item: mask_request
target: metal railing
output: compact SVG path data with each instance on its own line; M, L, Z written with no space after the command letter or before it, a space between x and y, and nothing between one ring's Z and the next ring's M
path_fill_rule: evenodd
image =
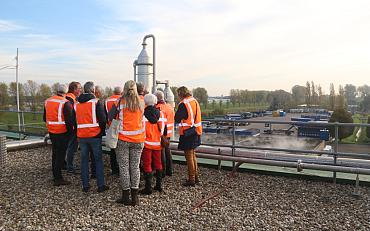
M339 149L339 127L370 127L370 124L360 123L335 123L313 122L282 121L270 120L254 120L256 119L241 120L207 119L203 121L204 123L223 124L228 124L228 129L229 133L226 136L230 139L229 143L213 142L203 142L198 152L207 158L213 159L218 158L219 161L227 159L232 162L232 166L235 167L237 160L252 163L265 163L266 165L287 166L300 168L304 167L314 169L316 164L317 170L324 169L327 171L333 171L333 182L335 183L337 178L336 174L337 170L344 172L358 173L362 172L365 174L370 167L370 153L348 152L341 152ZM307 150L294 148L271 147L263 147L247 145L239 145L236 139L240 137L235 133L239 123L244 125L255 124L270 124L270 128L274 125L301 126L310 127L310 126L326 128L334 128L334 136L331 143L333 146L333 151L322 151L310 149ZM10 125L17 129L17 124L3 124L0 115L0 129L14 132L20 135L45 135L47 130L42 120L42 112L30 112L20 111L21 125L20 123L21 130L12 129L8 129ZM312 155L319 156L325 155L327 158L320 158L320 163L315 161L319 159L312 158ZM12 113L17 114L16 111L8 111L0 110L0 113ZM216 148L213 150L205 149L205 147ZM171 143L178 143L172 139ZM32 119L29 118L32 114Z
M319 156L324 155L329 156L332 161L328 161L328 158L322 159L325 164L317 164L316 170L320 170L333 171L333 182L336 183L337 177L337 171L350 173L365 174L370 174L370 160L370 153L342 152L339 151L339 127L370 127L370 124L360 123L346 123L308 122L287 121L265 120L257 120L253 119L245 120L208 119L203 121L204 123L219 124L227 124L229 127L229 137L231 134L231 144L211 143L205 143L203 142L198 152L202 155L207 158L232 161L232 167L235 168L235 162L240 161L269 165L301 168L304 167L311 169L315 169L315 166L312 166L307 163L302 163L303 155L312 154ZM308 150L284 148L237 145L235 131L238 124L248 125L251 124L276 124L293 126L320 127L327 129L332 128L334 129L334 135L331 142L333 146L333 151L328 151ZM269 153L283 153L297 158L290 158L283 156L275 155L274 159L263 158L266 160L261 160L261 155L256 159L257 154L265 153L265 157L268 150ZM364 168L359 168L355 166L351 167L350 163L358 165L357 161L363 160L367 163L361 166ZM220 148L229 149L231 153L225 152L220 152ZM343 160L342 159L338 165L338 158L354 159L353 161ZM205 149L205 147L209 147L218 148L214 150ZM248 155L248 157L237 155L241 153ZM248 152L242 152L238 150L251 150ZM173 144L178 141L172 140ZM349 166L339 166L344 164ZM177 154L181 154L179 151Z
M0 131L16 133L18 137L13 137L11 138L23 139L27 136L31 135L38 136L47 134L47 130L44 123L42 119L43 112L21 111L0 110ZM18 119L18 114L19 116L19 122Z

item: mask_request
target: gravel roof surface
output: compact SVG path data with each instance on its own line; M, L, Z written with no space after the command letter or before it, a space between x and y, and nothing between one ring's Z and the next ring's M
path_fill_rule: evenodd
M353 185L336 185L329 183L247 173L238 173L235 178L231 178L228 171L219 171L215 169L200 168L202 185L194 188L185 188L180 185L186 173L186 165L175 165L175 176L165 178L164 186L165 192L161 194L157 192L149 196L140 196L140 206L136 207L119 205L114 202L119 196L120 191L118 178L107 177L107 182L111 189L103 193L97 193L95 181L90 182L93 190L87 194L81 191L80 179L78 175L69 175L65 174L65 178L72 181L72 186L53 187L51 179L51 152L49 147L39 148L8 153L6 169L1 178L0 193L0 230L370 230L370 191L368 187L360 187L361 198L356 199L351 196ZM193 210L192 207L200 201L219 190L223 190L220 194L209 200L200 208ZM109 164L109 157L105 155L105 163ZM106 176L110 170L105 167Z

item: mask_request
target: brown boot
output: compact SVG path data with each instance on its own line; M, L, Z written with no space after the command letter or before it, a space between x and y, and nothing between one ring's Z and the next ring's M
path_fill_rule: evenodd
M118 203L126 205L131 205L132 203L132 202L129 197L130 197L130 191L129 189L127 190L122 190L122 193L121 198L116 200L116 203Z
M138 191L140 190L131 188L131 195L132 201L131 205L134 206L139 205Z

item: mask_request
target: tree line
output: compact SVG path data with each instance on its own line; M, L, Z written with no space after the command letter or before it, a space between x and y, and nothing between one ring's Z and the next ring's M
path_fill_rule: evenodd
M338 108L347 108L348 105L357 105L362 112L370 112L370 86L367 85L357 86L351 84L339 85L337 92L332 82L330 85L329 93L325 93L321 86L316 84L312 81L307 81L305 86L296 85L291 88L291 92L280 90L271 91L263 90L230 89L230 102L233 106L250 105L269 105L270 110L295 108L294 107L304 104L308 107L319 107L331 110ZM55 83L51 85L43 83L40 84L32 80L28 80L24 83L19 83L19 88L20 106L21 110L26 110L37 111L42 109L44 101L55 92L59 83ZM12 82L8 84L0 81L0 109L12 109L16 104L16 83ZM202 87L197 87L192 90L193 95L206 109L208 105L208 93L206 89ZM106 87L104 91L105 97L112 95L113 91L112 87ZM175 97L175 103L179 104L179 99L177 95L177 87L171 87Z
M19 83L19 105L21 110L37 111L41 111L44 105L44 101L51 96L56 93L59 83L55 83L50 85L44 83L40 84L32 80L28 80L24 83ZM16 103L17 87L16 82L11 82L8 84L0 81L0 109L5 110L11 109L15 110ZM105 97L109 96L113 94L113 89L110 87L106 87L104 90Z
M283 90L267 91L255 91L236 89L230 90L230 96L232 104L252 104L265 103L269 104L271 110L293 108L299 106L316 107L325 108L329 110L334 110L337 108L346 108L350 105L357 105L362 112L369 112L370 108L370 86L364 85L356 87L355 85L347 84L345 86L339 85L338 89L336 90L333 83L330 84L330 89L327 95L321 86L316 84L312 81L307 81L305 86L296 85L291 88L291 93Z

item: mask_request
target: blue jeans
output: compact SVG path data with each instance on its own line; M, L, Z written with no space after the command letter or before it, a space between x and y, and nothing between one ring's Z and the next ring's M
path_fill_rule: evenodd
M68 140L67 157L67 169L68 171L72 171L76 170L74 168L73 162L75 153L77 150L78 143L77 142L77 138L76 134L72 134L74 135L71 135L69 141Z
M89 188L89 151L91 150L95 159L96 165L96 174L97 184L98 188L102 187L105 185L104 178L104 168L102 156L102 139L100 138L80 138L81 163L81 176L82 184L83 188Z

